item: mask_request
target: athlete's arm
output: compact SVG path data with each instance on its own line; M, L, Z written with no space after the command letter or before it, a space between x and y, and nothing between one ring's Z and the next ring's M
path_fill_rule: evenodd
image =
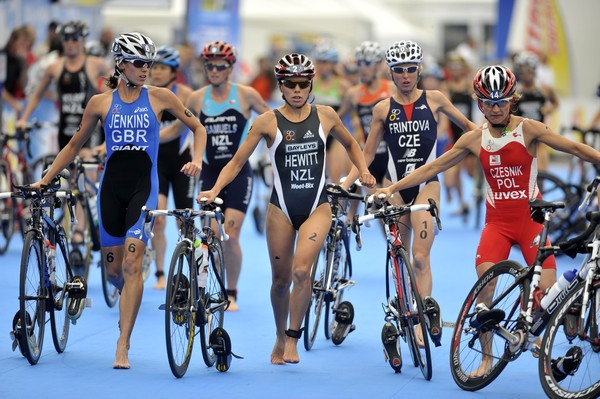
M354 106L353 101L355 89L356 86L347 90L342 99L342 101L338 110L337 109L337 113L342 120L347 114L351 112Z
M45 71L36 90L32 95L27 98L27 105L20 118L16 123L17 128L24 128L26 124L29 117L37 107L53 78L52 70L54 63L48 66Z
M384 135L384 123L390 104L390 100L386 99L381 101L374 106L373 111L369 134L363 149L363 155L367 168L371 164L375 156L378 147ZM359 176L359 171L354 166L349 173L345 181L342 186L347 189Z
M523 131L527 138L546 144L556 150L571 154L585 161L597 164L600 164L600 152L591 147L586 144L570 140L554 132L546 125L537 121L528 119L523 121Z
M464 131L469 131L477 129L477 125L471 121L458 110L443 93L437 90L430 90L432 91L427 91L428 101L432 101L439 105L438 111L444 114L460 127Z
M378 189L375 193L375 198L383 194L385 200L395 192L415 186L428 180L434 176L456 165L470 153L474 153L473 148L478 145L481 135L480 128L463 134L455 143L452 148L433 161L425 164L415 170L397 182L385 188Z
M195 176L200 173L202 166L202 159L206 146L207 134L204 127L191 111L186 108L181 101L171 90L164 88L157 88L156 92L166 105L165 109L178 119L194 133L194 151L192 161L187 163L182 167L181 172L191 176Z
M263 114L271 109L263 99L257 90L252 87L248 86L237 86L243 90L244 96L249 105L249 109L259 114Z
M186 129L186 127L182 120L177 119L166 127L160 130L160 142L162 143L171 141L175 139L181 135ZM192 114L196 119L199 114L203 96L198 89L192 93L189 97L186 103L186 107Z
M48 172L37 184L49 184L52 179L61 171L70 164L94 131L98 122L102 119L103 110L106 108L105 103L111 99L102 94L92 96L84 111L81 124L76 132L64 148L59 153L49 168Z
M345 148L359 175L358 176L362 184L368 187L373 187L376 182L374 177L370 173L359 145L344 125L337 113L330 107L326 106L322 106L317 109L332 124L330 132Z
M255 149L258 144L263 137L268 137L268 131L276 129L276 122L274 112L269 112L259 115L255 120L249 130L247 138L243 141L231 160L225 166L221 171L213 187L209 190L200 192L197 197L197 201L200 202L201 198L206 198L207 202L212 202L225 186L227 186L239 173L241 169Z

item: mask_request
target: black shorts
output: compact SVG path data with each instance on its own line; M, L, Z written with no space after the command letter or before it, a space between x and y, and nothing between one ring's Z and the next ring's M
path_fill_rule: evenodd
M253 172L249 162L246 162L235 179L220 192L217 196L223 200L222 210L224 211L229 208L238 210L245 214L246 213L252 196L253 178ZM213 187L222 168L211 168L204 162L199 182L199 191L208 190Z
M194 177L186 175L180 171L184 165L192 160L190 150L186 149L179 155L179 140L173 140L173 141L161 144L159 148L157 167L159 186L159 193L168 197L170 188L172 188L175 207L179 209L189 208L193 208L195 182Z

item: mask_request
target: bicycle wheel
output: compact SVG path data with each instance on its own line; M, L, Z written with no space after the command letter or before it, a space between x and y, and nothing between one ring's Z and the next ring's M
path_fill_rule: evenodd
M311 270L312 293L304 319L304 346L307 351L311 349L315 341L323 307L325 303L325 292L323 288L326 286L326 278L325 265L327 264L328 252L325 245L318 255L313 263Z
M324 319L325 335L327 339L331 339L335 325L335 318L334 309L337 309L339 305L343 300L343 289L339 289L347 280L347 276L349 272L347 261L347 249L344 241L342 237L343 230L342 226L338 226L336 237L333 244L334 251L332 259L327 260L332 263L331 267L327 270L332 270L331 285L333 293L326 295L326 311L324 314Z
M599 304L600 281L595 281L590 291L585 313L580 319L583 300L583 295L586 289L585 282L581 282L566 297L549 320L543 339L539 360L539 373L542 386L547 395L551 398L597 398L600 394L600 358L599 329L598 325L600 316ZM568 364L569 360L564 360L567 356L572 359L577 358L581 360ZM583 329L577 332L582 322Z
M206 287L200 289L198 312L204 312L202 316L198 315L197 323L201 321L200 336L203 359L207 367L212 367L216 360L216 356L210 344L210 335L216 328L223 327L226 303L223 282L225 275L225 268L223 258L223 253L220 240L209 230L205 229L205 233L208 235L209 249L209 270Z
M450 354L450 367L452 375L457 385L461 388L468 391L475 391L483 388L492 382L503 370L506 366L508 361L517 357L520 353L520 347L511 348L507 341L494 333L498 325L514 333L520 321L520 311L529 295L530 283L528 279L524 279L510 289L511 284L515 284L517 277L524 268L517 262L506 260L498 263L483 274L472 288L462 306L452 336ZM486 305L492 312L486 313L502 320L491 319L486 322L479 321L480 325L474 326L473 316L477 313L476 306L481 303ZM489 364L482 371L484 357Z
M564 183L561 179L556 176L546 172L538 172L537 183L544 200L553 202L560 201L565 203L565 208L557 210L553 216L549 226L549 238L552 243L557 243L565 240L569 234L571 224L570 220L570 216L577 208L580 198L569 184Z
M101 275L103 295L106 303L109 308L113 308L117 303L119 299L120 294L118 289L109 281L108 277L108 273L102 257L100 254L100 260L97 262L101 270Z
M56 248L55 269L54 278L50 278L50 294L46 305L49 310L50 316L53 342L55 348L58 353L64 352L67 344L69 333L70 321L68 317L67 294L66 289L67 283L73 280L67 265L68 253L66 246L66 241L60 240L57 244Z
M10 197L0 201L0 254L4 254L8 249L12 237L14 233L14 228L16 220L17 206L16 199ZM7 166L2 162L0 165L0 192L6 192L11 191L10 183Z
M79 241L75 241L75 232L69 237L71 246L70 257L70 262L73 274L81 276L85 281L89 281L90 266L93 258L92 247L92 230L97 227L93 225L91 212L87 203L87 198L80 194L77 201L83 208L83 220L77 222L83 226L83 230L76 231ZM70 231L70 215L66 201L61 208L61 213L65 215L64 220L64 225L65 231Z
M401 273L402 278L400 283L402 291L400 303L400 326L404 332L414 366L419 367L425 379L430 380L432 376L431 354L428 336L428 332L424 312L424 305L420 295L414 273L409 263L409 257L405 250L401 250L398 257L392 260L391 265L394 269L393 276L397 276L397 273ZM417 338L417 329L423 339L420 343ZM397 280L393 284L398 285Z
M20 349L31 365L37 364L41 354L44 340L46 292L44 271L43 265L45 261L42 243L36 232L31 231L26 234L21 261L20 290L20 301L19 320L17 324L20 328L19 341Z
M195 333L195 314L192 310L192 290L191 284L194 280L190 274L193 270L191 246L185 241L180 241L176 247L170 265L166 293L165 322L166 345L169 364L172 372L177 378L181 378L186 373L191 357Z

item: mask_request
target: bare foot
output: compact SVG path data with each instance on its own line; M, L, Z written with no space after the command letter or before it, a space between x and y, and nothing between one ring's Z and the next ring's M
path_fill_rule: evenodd
M468 375L471 378L477 378L482 377L491 370L492 366L492 364L491 360L487 361L488 360L484 360L479 367Z
M166 284L165 277L163 276L161 276L157 278L157 282L156 283L153 287L153 289L158 290L162 290L166 289Z
M227 311L239 311L239 308L235 300L231 295L229 298L230 303L227 309Z
M117 343L117 348L115 358L113 365L113 369L130 369L130 364L128 358L128 352L130 345L128 344L122 345L119 340Z
M294 364L299 363L300 359L298 354L297 347L298 339L289 337L287 337L285 344L285 349L284 353L283 358L286 363L290 363Z
M415 337L419 348L424 348L424 344L423 339L421 326L420 325L416 325L414 330L415 332Z
M271 354L271 363L277 365L281 365L285 364L284 357L283 357L285 345L285 341L278 338L274 346L273 350Z

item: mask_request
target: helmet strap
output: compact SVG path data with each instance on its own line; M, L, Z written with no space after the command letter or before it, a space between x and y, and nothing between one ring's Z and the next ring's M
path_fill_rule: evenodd
M509 113L508 117L505 123L496 124L492 123L491 124L492 127L495 128L499 128L503 129L501 133L502 138L503 137L508 133L510 132L510 129L508 127L510 120L511 114Z

